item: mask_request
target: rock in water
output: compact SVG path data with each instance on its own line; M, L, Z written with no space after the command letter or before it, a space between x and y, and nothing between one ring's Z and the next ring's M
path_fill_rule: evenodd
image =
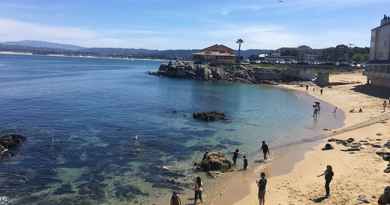
M224 113L220 112L213 111L211 112L194 112L193 114L193 118L199 120L205 121L207 122L221 120L226 120L226 117Z
M206 154L205 159L201 162L200 166L202 170L207 172L210 171L220 171L224 172L230 170L232 167L232 162L226 158L224 154L219 152L211 152Z
M25 137L21 135L13 134L8 134L10 135L5 135L0 137L0 143L1 147L9 149L14 148L20 145L24 142L26 141L26 137Z

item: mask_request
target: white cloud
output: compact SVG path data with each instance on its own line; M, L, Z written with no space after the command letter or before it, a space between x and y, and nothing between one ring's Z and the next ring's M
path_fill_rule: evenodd
M227 27L209 31L209 36L215 39L219 39L222 42L230 46L235 47L234 39L243 38L245 42L244 49L254 49L259 48L276 49L282 47L296 47L302 45L307 45L314 48L322 48L334 46L340 44L347 44L352 43L359 46L368 46L370 35L370 31L365 32L361 32L342 30L319 30L311 33L309 30L300 32L299 33L291 31L284 27L276 25L249 25L245 26L239 25L231 25Z
M244 49L255 48L269 48L273 49L281 47L293 47L305 44L315 48L320 48L332 46L342 43L352 43L356 45L363 46L368 45L370 33L369 30L365 31L350 31L341 29L335 29L312 31L304 31L294 32L285 27L278 25L262 25L258 24L248 25L242 25L240 24L206 28L174 29L164 32L158 30L148 29L138 29L128 30L124 29L110 30L99 28L103 31L72 27L51 26L28 22L0 18L0 41L39 40L79 45L89 47L111 47L134 48L165 49L179 49L202 48L215 43L223 43L236 48L235 39L242 38L245 40Z

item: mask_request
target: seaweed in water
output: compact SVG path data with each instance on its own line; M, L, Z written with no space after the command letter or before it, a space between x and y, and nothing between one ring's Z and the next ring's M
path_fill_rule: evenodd
M114 183L114 193L116 197L117 198L122 201L129 201L134 200L136 196L149 196L149 194L143 192L137 188L131 185L122 185L119 183Z
M69 184L64 184L62 185L53 192L54 195L58 195L69 194L75 193L75 191L73 191L72 186Z

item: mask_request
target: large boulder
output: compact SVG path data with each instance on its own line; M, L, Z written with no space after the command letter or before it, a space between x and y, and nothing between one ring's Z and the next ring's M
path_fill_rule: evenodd
M201 162L200 164L200 168L204 171L208 172L209 171L219 171L224 172L230 170L232 167L232 162L226 158L224 154L219 152L209 152L211 153L207 153L204 158Z
M205 121L207 122L221 120L226 120L226 117L224 113L220 112L213 111L211 112L194 112L193 114L193 118L199 120Z

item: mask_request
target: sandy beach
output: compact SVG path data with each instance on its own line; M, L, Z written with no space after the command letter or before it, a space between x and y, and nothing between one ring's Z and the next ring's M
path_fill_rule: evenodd
M327 204L331 205L359 204L365 201L369 204L377 204L378 198L385 186L390 184L390 175L383 172L388 163L375 153L380 150L390 151L383 146L390 138L389 112L383 113L382 107L383 99L375 97L354 91L355 87L363 84L367 81L361 73L350 73L331 76L331 82L355 82L351 84L339 85L331 88L324 88L324 94L320 94L319 89L306 91L305 87L294 85L282 85L285 88L302 91L328 102L345 111L346 118L344 127L338 130L329 130L329 137L319 142L304 154L304 159L295 164L292 170L288 174L278 175L272 172L273 163L257 167L252 175L255 177L247 179L250 192L247 196L235 203L235 205L258 205L257 194L256 178L262 170L268 174L268 189L266 195L266 205L277 205ZM346 148L333 142L334 150L322 151L329 138L343 139L354 138L354 141L363 144L361 151L345 152L341 150ZM325 193L323 177L316 177L324 171L326 165L332 165L335 174L331 186L331 198L323 199ZM361 106L363 113L350 113L352 109L358 110ZM371 144L380 145L382 148L375 147Z

